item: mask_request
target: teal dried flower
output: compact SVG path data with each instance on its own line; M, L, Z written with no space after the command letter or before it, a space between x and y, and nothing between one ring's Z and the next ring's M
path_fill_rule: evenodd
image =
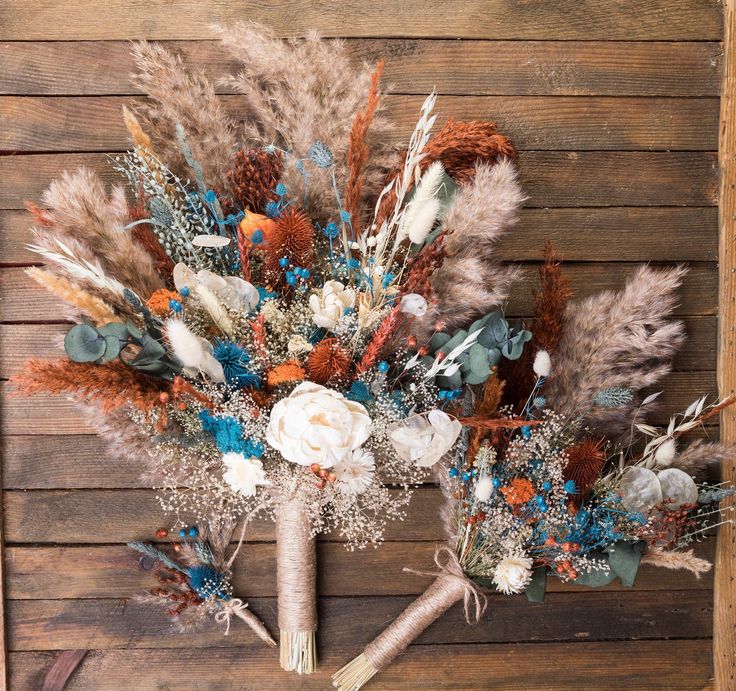
M331 167L333 164L333 154L327 145L318 141L311 146L308 151L308 157L315 166L326 169Z
M237 388L253 387L260 388L261 382L259 375L250 371L250 355L237 344L229 341L218 340L214 345L212 354L222 366L227 383Z
M623 387L608 387L598 392L594 400L599 406L607 408L615 408L622 407L630 403L633 399L633 393L630 389Z

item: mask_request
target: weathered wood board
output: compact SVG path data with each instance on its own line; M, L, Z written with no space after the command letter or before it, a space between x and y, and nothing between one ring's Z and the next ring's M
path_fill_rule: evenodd
M579 296L620 285L640 262L690 264L677 311L690 337L666 383L658 422L702 393L715 393L719 299L719 118L723 53L723 9L717 0L568 0L532 3L497 0L375 2L174 0L70 0L64 3L4 0L0 10L0 380L13 375L28 356L53 357L65 329L63 311L22 274L36 259L24 246L31 238L25 200L37 200L51 177L84 164L117 182L108 158L127 147L119 109L140 96L129 81L128 39L161 39L215 77L233 68L213 41L209 24L244 19L266 21L283 37L315 28L327 37L344 38L356 59L387 58L388 110L398 123L397 140L408 134L423 94L437 87L442 115L494 119L521 149L521 175L528 200L516 230L500 245L500 257L524 262L522 284L507 309L514 317L529 314L528 288L533 288L543 240L553 239L568 262L574 288ZM440 539L436 488L419 488L406 522L392 526L381 549L349 553L334 535L319 541L322 671L309 679L282 674L273 653L238 626L227 639L215 631L178 636L131 598L150 584L150 575L123 544L131 538L148 538L163 520L153 490L138 478L142 469L110 457L76 408L62 398L27 400L11 397L3 383L3 530L7 661L12 689L38 688L62 650L90 649L68 684L74 689L242 689L327 688L329 675L350 658L426 584L426 578L402 572L402 566L431 569L434 540ZM377 689L701 689L712 678L713 573L701 579L644 567L634 589L612 586L600 591L554 584L544 605L530 605L522 598L491 597L489 617L478 627L465 626L460 608L453 609L370 687ZM237 563L236 586L271 627L275 624L273 526L256 523ZM238 97L222 89L225 107L238 114ZM715 541L707 540L696 548L701 556L714 557ZM717 426L700 433L717 439Z

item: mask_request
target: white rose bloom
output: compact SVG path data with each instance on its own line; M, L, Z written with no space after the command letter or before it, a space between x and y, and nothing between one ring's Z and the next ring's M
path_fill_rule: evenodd
M350 452L360 447L369 438L371 421L367 410L359 403L346 399L341 393L311 382L303 382L294 389L290 396L277 402L272 409L266 435L267 442L287 460L305 466L318 463L325 469L346 458Z
M373 481L374 475L375 463L373 454L360 448L355 450L334 466L333 471L337 478L337 482L341 489L346 492L352 494L360 494L369 488Z
M509 556L501 560L494 570L493 578L493 582L496 586L497 590L505 594L517 594L523 592L531 579L533 562L531 558L520 556Z
M454 444L462 429L462 425L442 411L435 409L424 415L417 415L409 418L391 431L389 438L398 454L404 461L413 462L420 467L430 467L440 460Z
M414 293L403 295L400 305L400 312L410 314L419 317L421 317L425 315L428 309L428 305L426 299L421 295Z
M227 469L223 476L224 481L228 483L233 490L245 496L255 496L258 486L268 484L262 462L256 458L246 458L242 453L228 452L223 455L223 463Z
M313 321L319 327L330 330L334 328L346 309L354 307L356 298L354 290L345 287L340 281L331 280L324 283L321 296L313 293L309 299L309 305L313 312Z

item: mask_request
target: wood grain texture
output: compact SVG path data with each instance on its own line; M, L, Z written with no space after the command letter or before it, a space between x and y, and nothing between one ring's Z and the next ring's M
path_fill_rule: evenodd
M266 23L282 36L295 36L317 28L322 36L413 37L584 40L719 40L722 30L722 18L719 4L713 0L650 0L645 4L632 0L560 0L556 2L532 3L509 2L505 0L465 0L461 3L438 0L426 0L419 11L415 3L398 3L391 0L376 0L369 5L357 0L348 0L338 3L327 0L255 0L234 4L225 0L209 0L204 16L201 4L190 0L149 0L145 2L126 0L109 0L102 11L96 0L70 0L61 4L32 0L5 0L0 10L0 40L202 39L213 37L211 25L247 19Z
M372 691L425 690L479 691L483 689L567 691L572 688L582 691L619 691L624 688L634 691L691 691L703 689L711 673L710 640L645 641L632 641L514 644L436 645L414 645L371 682ZM330 688L330 675L361 651L359 645L321 651L322 668L314 675L298 677L278 669L276 654L262 646L251 644L239 649L196 649L166 650L146 649L101 651L89 654L71 680L69 691L95 691L128 688L144 691L159 691L163 688L180 688L183 679L193 688L217 691L231 691L235 678L238 688L245 691L322 690ZM10 656L10 669L19 688L37 688L40 671L51 665L54 652L12 652Z
M49 294L25 274L22 268L0 268L0 295L4 296L0 304L0 322L39 322L60 321L64 319L63 302ZM717 277L714 264L707 262L691 262L679 294L681 299L673 314L680 316L702 316L717 314ZM638 267L638 263L579 263L567 262L565 269L577 297L583 297L604 289L621 289L627 279ZM536 263L521 265L520 277L506 307L507 315L514 317L532 314L531 290L538 287L538 272Z
M464 644L547 641L654 639L670 636L674 638L710 638L712 629L712 597L710 591L690 590L683 591L667 590L644 592L602 592L548 593L544 603L530 604L523 595L510 597L495 592L489 596L489 614L476 625L466 625L461 602L456 605L415 640L417 644ZM247 626L233 626L228 637L212 620L199 631L172 635L168 618L164 612L137 601L121 599L43 600L8 600L8 649L13 651L128 648L231 648L254 642L255 636ZM357 596L348 598L319 597L320 647L326 650L357 646L371 640L415 598L410 596L368 597ZM278 630L276 618L276 598L249 598L249 608L260 617L270 631Z
M687 99L622 97L472 96L442 96L438 97L436 109L442 121L450 116L459 119L491 119L522 150L681 150L696 151L717 149L718 98L691 98ZM95 152L127 149L129 138L121 116L122 107L131 103L131 98L114 96L90 97L0 96L0 116L4 125L0 133L0 151L48 152L53 151ZM390 135L392 142L401 145L408 141L425 96L388 95L384 100L387 114L397 125ZM226 110L238 121L244 116L245 102L240 96L221 96Z
M723 397L736 393L736 111L736 26L736 1L724 0L725 27L724 44L725 57L722 92L719 155L721 170L721 191L719 215L720 261L718 392ZM717 573L715 585L714 662L716 688L720 691L736 688L736 528L732 522L721 527L718 537L717 562ZM720 414L724 441L736 443L736 413L729 408ZM732 483L736 483L736 460L732 459L723 465L722 480Z
M715 386L719 182L717 149L723 20L718 0L607 0L426 2L294 0L196 3L186 0L78 0L4 0L0 10L0 82L0 153L0 178L0 342L0 379L17 371L26 355L54 356L66 327L58 304L27 283L20 267L36 261L24 247L30 238L24 200L36 200L60 170L87 163L109 182L120 182L105 156L127 146L118 108L138 95L129 83L128 38L162 38L215 78L233 67L212 39L210 24L237 17L269 21L280 35L294 35L314 26L327 36L347 36L347 48L357 59L387 58L388 105L399 124L396 137L406 137L423 94L437 86L441 116L495 118L521 149L522 184L530 198L517 227L498 249L500 258L528 262L508 313L526 315L543 240L553 238L567 260L575 288L582 295L619 286L638 261L693 263L677 312L685 318L690 340L667 381L658 422ZM167 631L168 621L129 599L151 584L151 576L122 543L133 538L148 538L164 520L152 489L139 479L144 464L111 457L72 404L59 398L26 400L4 397L2 439L6 551L3 562L9 599L11 688L41 688L44 676L64 650L93 648L68 682L71 689L169 688L234 689L328 688L329 675L348 660L425 586L426 578L401 572L404 565L431 570L434 541L440 539L437 488L420 487L406 522L392 525L382 549L349 553L333 534L319 541L322 667L313 678L282 674L274 656L241 627L226 638L216 630L181 637ZM547 604L531 606L522 598L491 597L490 615L479 627L467 627L457 607L370 685L376 689L703 689L711 675L713 574L698 581L687 574L643 567L634 590L614 584L599 592L551 581ZM234 583L271 626L275 622L272 525L257 522L238 560ZM700 556L712 557L716 545L710 540L696 546ZM237 113L239 97L222 92L225 103Z
M497 257L510 261L541 260L545 240L552 240L566 261L648 261L655 258L661 261L716 261L718 256L717 209L713 207L622 208L559 209L521 209L519 223L501 241L497 249ZM0 210L0 266L37 263L40 258L25 247L32 239L30 228L34 222L29 212L18 210Z
M122 545L43 547L8 546L6 554L7 594L8 599L34 600L115 598L130 597L154 586L149 561ZM321 567L318 585L320 597L419 595L427 585L427 577L403 571L405 566L427 571L433 571L435 543L429 542L385 542L379 548L350 552L342 544L323 542L318 544L318 559ZM235 562L233 583L234 591L245 598L277 596L273 574L275 566L275 545L271 543L249 543L242 547ZM698 579L684 571L667 571L644 564L639 571L634 589L622 587L618 580L602 589L622 593L672 590L711 590L713 586L713 571ZM550 593L591 593L591 588L562 582L551 578L546 589ZM716 544L712 540L695 545L696 555L711 560Z
M664 206L716 206L718 197L717 154L708 152L571 152L522 152L520 158L521 181L528 199L526 208L569 207ZM0 209L22 209L27 200L38 200L50 181L66 170L73 170L82 165L97 171L108 184L120 184L120 179L111 166L108 155L101 153L76 154L59 153L9 156L0 156L0 178L4 183L0 188Z
M384 87L389 93L425 94L436 88L440 94L470 95L643 96L717 96L720 88L721 45L717 42L643 42L533 41L419 40L405 39L347 39L346 46L353 59L373 62L385 58ZM46 42L5 43L0 51L0 95L93 96L119 95L141 93L128 78L135 69L126 41L84 42L80 41ZM166 48L180 54L188 64L203 70L214 81L238 69L215 41L164 41ZM218 93L230 93L227 89L217 86Z

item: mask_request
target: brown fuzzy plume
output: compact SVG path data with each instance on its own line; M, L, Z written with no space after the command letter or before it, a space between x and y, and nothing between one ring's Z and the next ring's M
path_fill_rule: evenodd
M359 374L366 371L375 364L384 348L390 339L394 339L401 320L400 305L396 305L392 311L386 316L376 331L367 347L361 360L357 367L357 373Z
M531 327L533 341L516 361L504 360L503 365L503 376L508 382L505 400L519 411L526 401L533 387L535 379L532 366L535 354L540 350L545 350L553 355L563 333L566 322L566 308L572 293L568 278L561 273L561 258L551 241L545 241L544 262L539 268L541 289L533 292L533 307L535 319Z
M236 147L235 125L226 113L213 85L202 72L189 71L179 56L172 53L160 45L143 41L134 44L131 51L138 71L134 78L135 83L151 100L136 103L136 111L146 132L153 139L155 150L173 171L185 178L191 176L176 133L177 122L183 127L194 157L202 167L205 178L212 189L221 189L226 179L226 172Z
M131 233L134 239L152 259L159 275L165 280L170 279L174 268L174 262L167 254L156 235L149 224L143 223L133 227ZM141 187L137 196L138 203L130 209L130 215L131 221L138 221L151 216L144 206L144 195Z
M676 305L676 291L685 273L682 267L656 271L646 266L636 271L621 291L605 291L584 300L568 304L566 315L567 322L552 363L554 375L548 381L544 391L551 408L564 415L576 415L589 410L598 392L609 387L625 387L637 392L656 383L670 371L673 356L684 339L683 323L667 319ZM614 409L596 407L585 417L584 424L594 425L602 435L612 439L629 429L631 415L638 402L635 396L631 404Z
M424 150L425 157L419 165L422 172L436 161L441 161L447 173L457 182L463 184L472 181L475 176L478 162L493 165L505 158L516 163L518 154L511 140L498 132L495 123L480 121L463 122L448 118L441 130L430 140ZM391 212L396 201L395 193L389 192L382 201L377 218L377 228ZM402 156L401 161L390 173L387 178L387 183L397 178L402 174L404 160Z
M345 209L350 213L354 227L360 227L362 223L361 218L361 199L363 184L363 175L370 152L370 148L367 139L368 131L379 104L379 84L384 65L383 61L379 61L371 76L371 82L365 108L355 114L350 135L347 154L348 170L344 204Z
M323 340L314 347L307 358L307 375L310 380L320 384L325 384L332 379L338 379L346 375L352 362L349 355L336 339L329 338Z
M497 241L516 222L518 210L524 199L517 177L517 171L511 160L505 159L492 166L486 163L479 164L472 182L462 186L454 196L442 222L441 231L445 233L443 262L430 278L432 293L436 299L424 316L416 319L413 328L418 341L423 344L430 338L438 321L444 322L448 331L466 327L474 320L488 313L506 301L511 285L518 275L516 267L503 265L495 258Z
M314 243L314 227L308 216L304 212L289 208L282 212L269 235L266 251L268 280L274 283L280 282L279 277L285 272L278 264L280 258L287 257L293 265L301 267L310 267L313 261Z
M94 404L97 409L104 414L123 407L129 404L144 412L149 412L159 404L159 395L169 389L165 381L147 376L118 361L98 365L93 363L78 363L62 359L51 361L32 359L26 363L24 371L10 380L24 396L42 393L57 394L67 393L72 395L84 404Z
M497 373L494 368L493 374L485 381L482 390L475 403L474 412L474 417L482 419L490 419L496 414L502 400L503 392L506 382L498 378ZM481 442L487 433L480 427L472 428L466 457L470 459L475 458Z
M280 179L282 170L282 160L280 152L270 153L262 149L240 149L235 156L232 167L227 174L228 188L233 201L238 208L261 213L269 201L274 201L278 198L274 190Z
M588 437L567 449L568 462L563 472L564 480L574 480L577 490L577 496L582 497L587 494L599 477L606 460L605 448L605 440Z

